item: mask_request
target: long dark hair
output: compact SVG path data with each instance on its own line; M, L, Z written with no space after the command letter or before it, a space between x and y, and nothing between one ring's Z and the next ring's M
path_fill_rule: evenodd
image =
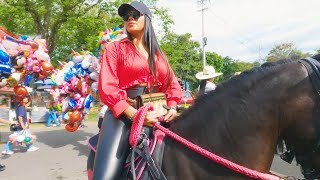
M204 80L202 80L200 81L200 85L198 95L199 96L203 95L205 93L205 89L207 81L205 78Z
M164 54L163 53L161 49L155 34L153 26L151 21L151 17L150 16L145 14L144 34L144 47L145 45L148 49L149 53L148 60L149 68L149 72L156 80L157 76L156 69L155 56L158 52L160 54L164 62L165 60L167 67L167 80L166 89L168 88L170 80L171 80L171 73L169 69L169 65L168 60ZM132 40L132 36L127 32L128 37L131 41Z

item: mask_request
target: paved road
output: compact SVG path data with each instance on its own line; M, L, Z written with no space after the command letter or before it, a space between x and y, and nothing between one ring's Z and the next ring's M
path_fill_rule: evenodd
M7 169L0 173L0 179L7 180L83 180L87 180L86 171L86 165L87 155L89 151L88 147L86 145L86 140L97 132L96 123L89 123L87 128L80 129L74 133L65 132L64 127L54 127L48 128L43 126L31 128L32 132L37 135L38 139L35 143L35 145L41 148L35 152L28 152L22 147L18 147L14 148L15 154L8 156L1 156L0 163L6 165ZM297 177L301 177L300 169L294 165L289 165L276 157L275 158L272 170L276 171L283 174L290 174ZM9 136L8 127L1 126L0 130L2 137L5 138ZM4 149L4 144L0 144L0 149Z

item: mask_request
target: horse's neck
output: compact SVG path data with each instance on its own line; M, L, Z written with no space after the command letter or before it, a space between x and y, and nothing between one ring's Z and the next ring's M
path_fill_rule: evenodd
M180 135L208 150L227 159L243 165L249 168L255 169L261 172L265 172L269 171L274 155L279 134L281 130L280 124L282 110L281 104L286 96L287 90L290 86L294 87L303 77L293 76L297 79L292 80L288 78L287 72L283 72L279 71L270 77L266 77L266 81L262 81L258 83L247 92L242 93L240 89L238 94L225 94L206 102L207 104L200 107L192 107L191 111L195 113L188 113L189 117L185 117L188 121L193 120L192 126L189 121L184 124L182 117L174 126L173 130L179 132ZM172 152L179 153L172 156L176 158L179 156L183 157L192 152L170 140L168 150L166 156ZM196 164L200 164L195 159L191 158L184 161L177 162L185 165L189 161ZM179 147L179 152L174 152L173 148Z

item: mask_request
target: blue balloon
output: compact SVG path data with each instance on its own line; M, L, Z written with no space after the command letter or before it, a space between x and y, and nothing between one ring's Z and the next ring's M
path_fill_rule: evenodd
M0 64L0 72L4 74L12 74L13 72L12 68L8 65L4 65Z
M28 39L28 36L23 35L19 37L21 38L19 39L26 40Z
M84 107L87 108L91 108L91 104L93 101L93 96L91 95L89 95L85 98L84 103Z
M76 101L74 99L70 99L68 105L72 108L74 108L76 105Z
M2 50L0 50L0 63L4 65L9 65L10 59L9 55L5 52Z
M24 83L26 86L30 86L30 83L33 77L33 74L28 74L24 81Z
M114 27L113 31L116 31L121 29L117 26L115 27Z

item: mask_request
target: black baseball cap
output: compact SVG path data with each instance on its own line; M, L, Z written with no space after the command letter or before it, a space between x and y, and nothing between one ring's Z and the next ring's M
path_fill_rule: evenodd
M125 3L121 5L118 9L118 15L122 17L123 17L128 10L128 9L132 7L133 8L137 10L141 13L148 16L150 19L151 17L151 13L149 9L144 3L136 1L133 1L129 4Z

